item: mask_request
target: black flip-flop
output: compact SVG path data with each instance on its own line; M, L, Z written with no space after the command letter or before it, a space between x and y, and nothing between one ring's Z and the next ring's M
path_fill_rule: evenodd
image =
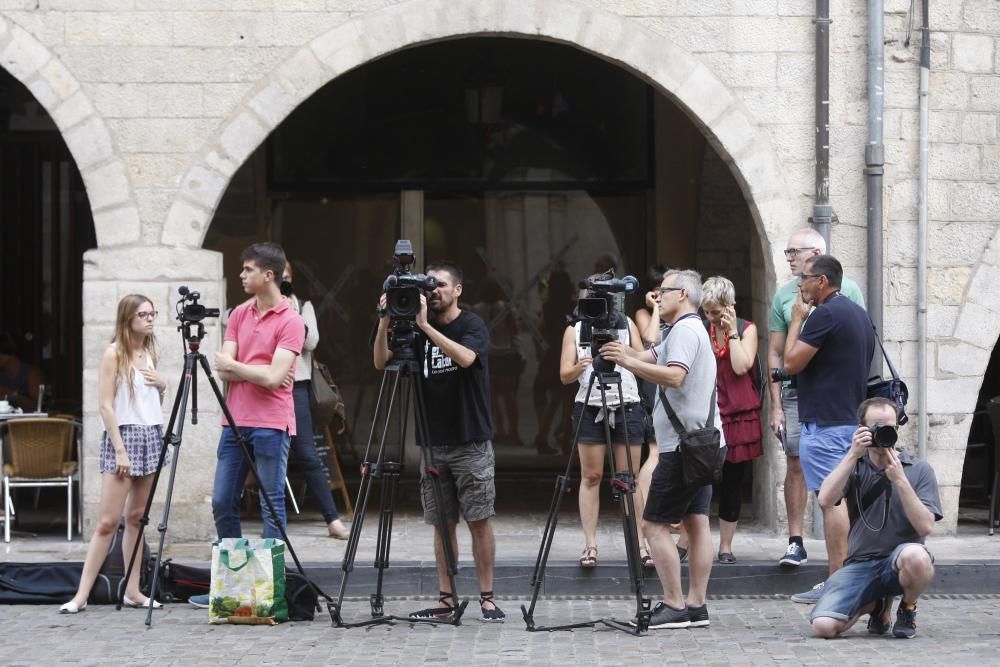
M734 564L737 562L735 557L733 553L730 552L718 553L718 562L721 564Z

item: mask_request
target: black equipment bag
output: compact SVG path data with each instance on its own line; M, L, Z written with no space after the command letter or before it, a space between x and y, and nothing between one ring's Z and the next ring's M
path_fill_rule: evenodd
M0 604L61 604L71 599L77 591L82 570L82 562L22 563L9 562L0 564Z
M667 400L664 390L660 386L659 391L660 399L673 427L679 436L678 451L681 457L684 482L687 486L703 486L721 481L725 450L721 446L721 433L714 425L717 389L713 388L708 416L705 427L688 431L683 426Z
M122 548L125 527L124 518L122 518L113 536L99 574L123 578L126 570ZM141 577L140 584L144 583L146 569L145 565L151 559L151 551L144 538L142 549L142 554L139 568ZM134 544L126 545L130 554Z
M170 559L166 559L162 565L158 582L158 586L161 591L162 600L168 602L178 602L187 601L190 597L209 593L211 572L209 567L197 567L175 563ZM155 558L152 562L155 566Z
M877 376L873 376L868 379L866 394L867 398L879 397L888 399L896 405L897 413L897 425L905 425L908 421L908 417L904 411L908 400L908 389L905 383L901 379L891 360L886 352L878 332L873 323L873 328L877 342L890 371L891 378L887 380Z
M318 607L318 595L312 584L298 572L286 570L285 594L290 621L314 621L314 614Z

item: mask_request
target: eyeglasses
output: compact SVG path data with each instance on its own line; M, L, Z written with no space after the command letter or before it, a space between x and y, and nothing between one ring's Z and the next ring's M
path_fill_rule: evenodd
M684 289L686 288L680 287L660 287L659 290L660 294L664 294L671 291L679 291Z
M158 315L158 311L140 311L136 313L136 317L147 320L155 320Z
M798 281L800 284L811 278L816 278L823 277L823 274L806 274L802 273L799 277Z
M803 252L804 252L816 249L813 247L801 247L797 248L788 248L783 251L785 258L791 258Z

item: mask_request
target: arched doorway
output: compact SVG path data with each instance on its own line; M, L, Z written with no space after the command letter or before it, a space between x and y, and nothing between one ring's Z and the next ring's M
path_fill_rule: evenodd
M97 245L91 209L79 170L52 118L26 87L6 71L0 70L0 282L0 318L5 356L15 356L38 370L45 391L43 409L81 416L83 391L82 294L83 253ZM25 387L2 386L0 394L20 394L16 399L27 412L40 404L34 380L24 396Z
M737 285L740 315L762 322L767 296L761 277L768 266L751 210L727 162L675 102L629 71L573 47L539 40L471 36L409 48L361 66L329 82L291 113L235 174L205 234L204 248L222 252L228 275L233 276L240 250L255 239L281 242L295 265L297 280L317 307L321 337L317 355L334 370L361 438L367 430L377 386L368 345L375 304L396 238L410 238L417 249L418 263L446 257L458 261L466 271L465 306L484 312L505 359L492 364L495 393L509 392L493 404L500 478L563 467L569 439L567 402L573 397L558 381L558 350L577 282L594 271L596 264L614 256L618 274L635 273L647 290L646 266L658 262L725 275ZM244 299L235 280L229 280L227 301L230 306ZM494 316L499 302L513 307L512 318ZM624 303L629 315L642 305L641 293ZM555 325L547 330L545 313L555 309Z

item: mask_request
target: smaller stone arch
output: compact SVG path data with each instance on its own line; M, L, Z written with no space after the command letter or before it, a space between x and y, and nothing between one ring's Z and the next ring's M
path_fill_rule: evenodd
M25 86L50 116L60 132L82 176L92 212L99 247L117 246L137 242L140 238L140 221L125 162L117 155L110 130L73 74L53 52L22 27L8 18L0 16L0 66Z

